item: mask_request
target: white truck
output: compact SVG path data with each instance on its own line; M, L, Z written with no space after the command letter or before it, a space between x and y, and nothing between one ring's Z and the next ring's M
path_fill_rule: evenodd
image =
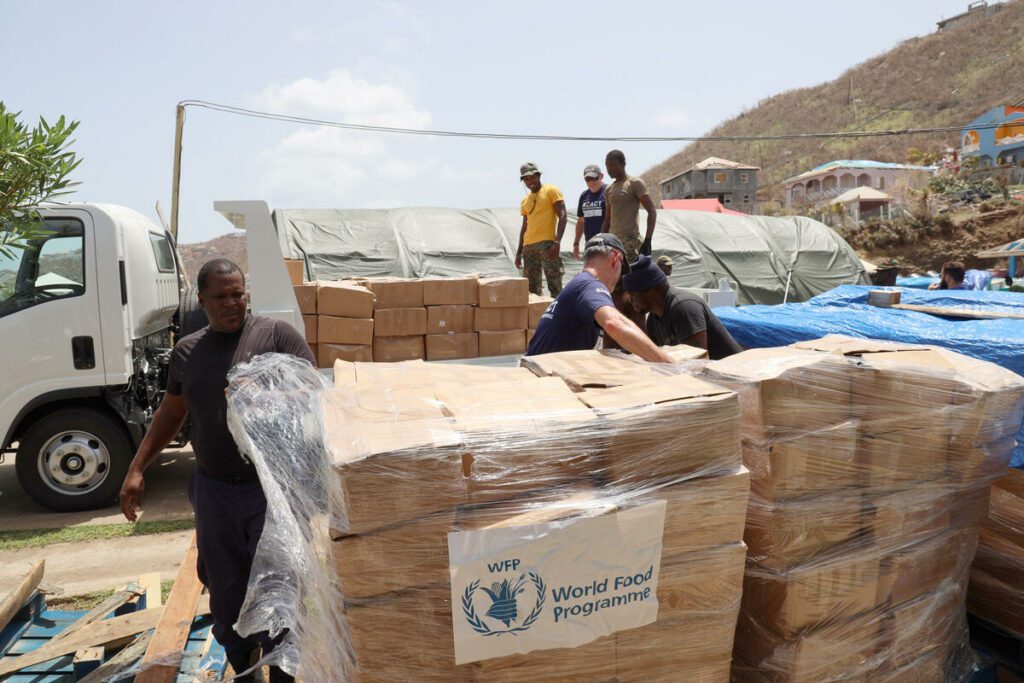
M23 489L40 504L57 511L92 509L114 503L132 456L163 396L173 341L205 325L205 317L184 277L172 236L137 212L118 206L102 204L49 204L39 208L48 232L24 249L13 249L13 257L0 256L0 456L14 452L17 477ZM287 320L301 330L302 322L265 202L217 202L214 207L239 228L246 228L252 312ZM187 427L179 438L179 446L187 442Z

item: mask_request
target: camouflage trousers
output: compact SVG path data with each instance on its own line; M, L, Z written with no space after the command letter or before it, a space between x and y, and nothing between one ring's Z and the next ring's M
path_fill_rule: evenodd
M542 273L546 279L550 296L555 297L562 291L562 282L564 270L561 257L552 260L549 256L550 249L554 245L554 241L544 241L535 243L524 245L522 259L524 272L529 282L529 289L532 294L542 295Z
M630 236L618 236L625 249L627 261L631 264L631 263L635 262L640 254L640 249L644 241L637 235L632 235Z

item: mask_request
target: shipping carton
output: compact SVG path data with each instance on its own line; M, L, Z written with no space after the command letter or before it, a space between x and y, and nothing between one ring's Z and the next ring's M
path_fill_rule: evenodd
M315 315L317 311L318 285L315 283L294 285L293 290L295 294L299 308L300 313L307 315Z
M659 604L658 621L670 620L696 612L715 612L730 611L734 614L738 611L742 592L746 551L745 545L741 542L711 547L673 558L663 558L660 569L657 596Z
M782 502L769 502L759 498L756 493L751 496L744 539L749 547L749 556L762 567L778 570L799 566L815 558L836 553L843 549L854 554L870 545L870 522L869 511L859 494L841 494ZM757 483L752 476L752 488Z
M418 308L424 306L423 293L423 281L395 278L376 278L366 280L364 284L375 296L375 310L398 308Z
M300 285L304 282L305 276L305 262L301 259L284 259L289 278L292 285Z
M518 306L527 306L529 302L529 290L527 278L509 277L491 277L478 279L478 306L485 308L494 308Z
M402 308L382 309L374 312L374 337L400 337L417 336L426 334L427 320L427 312L425 308Z
M374 362L391 362L421 359L425 358L424 336L408 336L406 337L374 337L372 341Z
M331 366L325 366L333 368L333 383L335 387L347 387L356 383L355 362L340 358L335 360Z
M527 350L535 334L536 330L532 329L527 329L525 337L526 346Z
M475 315L476 307L468 305L440 305L440 306L427 306L427 315L426 334L470 333L474 331Z
M317 310L319 314L342 317L368 319L373 317L374 303L374 294L365 287L350 281L329 282L319 281L317 292Z
M542 316L554 300L552 297L537 295L530 292L528 307L528 323L527 327L530 329L536 329Z
M475 308L474 331L497 331L520 330L527 328L528 316L528 308L523 306L491 308Z
M687 681L726 682L728 678L736 621L736 609L727 609L705 613L695 613L682 618L657 621L653 624L616 633L617 681L633 683Z
M898 668L929 652L941 652L944 658L958 643L958 639L966 627L964 605L964 585L962 581L944 585L938 590L922 593L917 599L896 606L887 612L883 621L883 645L893 668Z
M717 476L693 479L655 489L640 499L665 499L667 503L662 552L663 561L675 557L688 554L698 549L724 544L738 543L743 538L750 481L749 471L742 468Z
M476 305L478 301L478 295L479 285L475 276L448 278L427 278L422 280L423 286L423 304L427 306L446 305Z
M478 333L479 341L479 353L481 357L509 355L519 355L525 353L526 347L524 329L509 331L487 331Z
M337 361L362 362L373 362L372 347L368 345L333 344L325 343L318 343L317 355L319 367L324 368L333 367Z
M373 341L374 319L365 319L347 318L324 315L318 316L317 329L318 343L344 344L351 345L370 345Z
M575 648L562 648L534 651L527 654L488 659L463 665L458 669L467 669L473 672L473 682L478 683L520 683L524 681L543 683L611 683L616 680L616 641L612 635Z
M954 585L965 580L977 542L977 532L972 530L960 530L950 533L946 533L888 554L882 558L876 601L878 605L886 604L899 605L936 590L945 585Z
M426 359L430 361L475 358L479 356L478 334L472 332L468 333L426 334L425 341Z
M580 350L528 356L520 359L520 364L540 376L559 376L572 388L577 392L589 388L607 388L640 382L653 379L657 376L650 365L638 362L631 357L617 351L589 350Z
M303 315L304 331L304 335L305 339L308 344L315 344L318 342L317 335L318 330L317 317L316 315Z

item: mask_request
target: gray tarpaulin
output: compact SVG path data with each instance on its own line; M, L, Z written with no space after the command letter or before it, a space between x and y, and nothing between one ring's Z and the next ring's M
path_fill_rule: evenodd
M283 254L288 258L306 258L312 277L326 280L357 276L391 276L414 277L468 274L515 275L514 259L521 222L518 209L401 208L397 209L276 209L273 214ZM857 255L841 237L825 224L803 217L738 216L682 210L659 210L653 242L654 255L667 254L674 260L673 284L684 287L717 288L718 279L725 276L738 286L738 303L774 304L782 302L789 281L789 301L802 301L842 284L871 284ZM570 213L562 250L567 278L580 270L581 264L571 257L571 248L576 216ZM641 210L640 221L642 227L647 214Z

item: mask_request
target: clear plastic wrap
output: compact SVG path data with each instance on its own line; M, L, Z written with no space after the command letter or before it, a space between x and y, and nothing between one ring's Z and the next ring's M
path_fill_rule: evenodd
M1024 640L1024 470L1008 469L992 486L988 515L982 526L977 553L971 569L967 602L968 610L1019 638Z
M732 671L736 681L813 682L848 680L963 681L970 667L964 607L969 574L992 481L1006 470L1024 407L1024 379L1006 370L941 349L834 336L781 348L751 350L707 365L709 381L736 391L740 396L744 461L752 476L745 538L749 551Z
M314 371L291 358L268 354L234 370L228 392L232 428L242 450L255 461L268 493L268 518L240 625L242 632L291 628L278 657L307 681L633 681L728 681L746 555L743 533L750 478L741 463L737 395L689 375L649 374L650 367L620 356L619 386L575 392L559 377L538 377L526 370L416 363L336 365L336 387L325 387ZM472 573L474 562L488 564L483 576ZM579 586L564 579L579 574Z

